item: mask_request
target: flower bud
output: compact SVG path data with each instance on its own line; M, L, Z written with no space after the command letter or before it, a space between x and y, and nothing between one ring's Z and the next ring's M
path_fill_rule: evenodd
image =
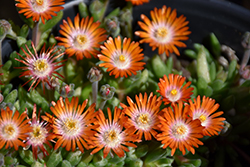
M112 35L113 37L117 37L119 35L120 31L120 24L117 17L113 17L109 19L106 19L104 24L105 24L106 29L108 33Z
M101 97L105 100L108 100L112 98L115 92L115 88L114 87L110 87L110 85L106 84L107 85L103 85L100 90Z
M90 81L92 83L98 81L100 81L102 79L103 75L101 72L101 70L97 67L92 67L88 73L87 77Z
M16 36L15 32L13 32L11 24L6 20L5 19L1 19L0 22L0 40L4 39L5 38L7 34L15 38Z

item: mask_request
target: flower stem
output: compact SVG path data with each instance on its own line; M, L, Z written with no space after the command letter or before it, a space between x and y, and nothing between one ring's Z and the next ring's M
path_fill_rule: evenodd
M98 108L102 110L103 110L103 109L105 105L107 100L103 99L102 98Z
M100 81L96 81L92 83L92 103L96 103L97 102L97 98L98 86L98 82Z
M39 22L35 22L34 27L32 31L32 41L34 44L36 48L40 40L41 32L39 30Z

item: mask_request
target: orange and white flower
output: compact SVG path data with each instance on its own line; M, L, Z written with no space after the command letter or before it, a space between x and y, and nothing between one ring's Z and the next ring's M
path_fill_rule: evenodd
M111 75L115 75L115 78L119 77L124 77L131 76L132 74L136 75L138 70L142 70L144 67L145 63L140 61L144 58L142 51L143 50L139 47L139 43L135 42L131 42L131 38L124 38L122 42L120 35L118 37L114 39L111 36L104 44L104 46L101 46L101 53L103 53L98 55L98 56L101 61L105 62L98 65L101 67L105 67L109 73Z
M152 20L151 20L146 16L143 14L141 14L141 18L144 22L139 21L138 23L140 27L141 27L143 31L136 31L135 34L136 35L141 37L140 43L150 43L148 44L152 47L152 51L158 48L158 52L159 54L163 54L165 52L167 56L171 53L176 53L174 54L180 55L179 51L178 51L177 47L186 47L185 43L181 42L181 40L183 41L188 40L188 35L192 32L188 31L189 27L187 27L188 23L188 21L186 21L186 16L185 18L182 14L180 17L177 17L177 13L174 9L173 12L169 6L168 9L165 5L160 9L154 8L154 10L150 12L150 13Z
M25 15L27 19L28 18L32 17L32 20L35 21L39 21L40 17L42 21L44 25L45 24L45 20L48 20L52 18L52 16L57 16L56 12L58 12L64 8L60 5L62 5L65 3L64 0L16 0L14 1L19 2L15 5L22 10L19 11L19 13L24 13L24 17Z
M136 133L137 136L138 134L138 139L142 139L142 135L144 135L145 140L151 140L151 134L154 138L159 133L155 130L158 130L158 126L159 122L158 118L158 114L160 110L160 106L162 102L161 97L157 98L155 94L154 97L152 91L149 96L148 98L146 92L143 97L141 93L139 94L139 98L136 94L135 98L136 102L135 104L132 99L129 97L127 97L127 101L129 105L130 106L126 106L126 105L121 103L120 105L124 108L123 111L127 116L128 114L129 118L126 122L124 126L128 129L132 127L133 127L134 131L133 133L137 132Z
M27 118L27 114L28 113L24 112L21 114L16 110L13 114L13 111L8 107L5 109L7 110L1 109L0 122L0 148L1 150L4 146L5 144L5 149L7 149L10 147L14 147L15 151L16 149L17 151L19 146L25 147L26 145L23 141L28 137L28 133L32 131L32 129L30 125L27 123L31 120L25 118Z
M106 158L111 149L116 154L120 157L122 157L125 155L124 151L129 151L129 149L124 146L137 147L136 145L131 142L133 142L138 141L136 142L140 141L136 139L136 136L125 130L123 128L124 121L126 121L126 118L119 108L115 107L114 112L114 117L112 121L112 114L110 109L109 108L107 109L108 113L108 119L105 118L103 111L99 108L99 114L96 116L97 120L95 124L100 126L96 129L97 132L94 137L90 138L94 143L91 147L95 149L90 153L92 154L96 153L102 149L103 148L104 148L103 152L104 156L104 158Z
M64 77L56 71L58 69L64 65L60 63L66 60L59 61L55 61L59 58L65 54L63 53L59 54L55 56L59 50L53 53L53 52L56 48L52 46L53 47L49 48L45 53L45 45L42 49L39 55L38 54L35 48L33 42L32 45L33 49L35 53L35 54L32 53L26 45L26 48L28 52L28 53L22 48L21 48L24 53L27 57L24 57L18 53L17 54L22 58L21 60L16 58L14 59L22 63L27 66L21 67L14 67L16 68L24 70L19 77L30 77L30 78L27 82L23 84L23 86L32 81L32 83L28 90L29 92L32 87L35 89L37 85L41 82L42 82L44 92L45 90L45 83L47 83L50 87L50 81L52 77L58 78L61 79Z
M98 27L100 26L100 22L95 22L93 21L93 17L89 18L90 17L82 18L81 21L78 13L77 15L74 19L74 25L72 22L70 18L68 16L67 21L63 19L63 24L59 26L62 28L58 32L65 37L56 37L56 39L60 41L57 45L63 45L66 49L66 54L70 57L74 55L75 53L77 60L81 60L85 57L88 58L92 58L93 55L96 58L99 51L96 49L100 48L101 44L101 43L105 41L107 37L105 29Z
M160 126L159 126L162 133L158 134L157 136L157 140L162 141L160 142L164 145L163 148L164 149L169 146L171 149L171 155L173 156L177 148L181 151L184 156L186 152L186 149L194 154L195 150L192 146L198 147L198 145L203 145L203 143L197 138L201 138L203 137L202 133L203 127L201 126L201 122L198 120L192 120L192 118L186 116L189 109L189 106L185 106L183 109L183 103L181 102L179 103L174 105L172 110L171 106L163 109L163 115L159 116L160 122Z
M188 100L193 93L192 92L193 88L191 87L188 88L188 87L191 83L190 81L185 84L184 83L186 78L177 74L176 75L172 74L169 74L168 79L166 75L159 79L160 81L158 84L159 88L160 89L156 91L159 92L163 98L164 104L175 103L182 101L184 102L188 101Z
M216 112L219 107L219 105L217 102L215 105L215 100L208 97L203 96L202 101L201 100L199 95L196 99L195 98L193 103L192 100L189 100L190 107L190 111L188 114L193 120L198 119L201 121L201 125L206 128L202 131L204 136L218 135L218 131L219 133L223 128L224 123L222 122L227 119L220 117L223 113L223 111Z
M84 111L87 104L88 100L86 100L81 104L78 105L78 97L73 97L70 103L68 98L66 98L64 103L62 96L57 102L52 102L52 106L50 108L54 116L50 115L51 114L45 112L46 116L42 116L43 119L52 123L53 133L57 135L57 141L54 148L55 150L61 147L65 147L67 151L75 151L77 146L81 152L84 152L84 148L89 150L89 144L94 144L90 139L96 132L92 130L99 126L91 124L95 121L95 117L97 113L95 110L95 104L93 104L88 108Z

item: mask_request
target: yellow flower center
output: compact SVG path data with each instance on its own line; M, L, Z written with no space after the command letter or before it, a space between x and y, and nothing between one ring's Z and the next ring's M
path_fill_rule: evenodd
M186 133L187 132L187 128L185 126L181 125L177 127L176 132L177 134L182 135Z
M66 123L65 121L65 127L66 125L67 129L71 131L72 130L76 129L76 123L77 125L76 121L75 121L71 119L67 119Z
M202 123L203 122L206 120L206 116L202 115L199 117L199 119Z
M84 35L78 35L76 39L77 41L80 45L84 45L87 41L87 37Z
M40 138L41 136L41 128L39 127L33 127L33 136L36 138Z
M155 35L157 36L155 37L159 37L163 38L167 36L168 32L166 28L165 27L161 27L157 29Z
M42 5L43 4L43 0L36 0L37 4Z
M125 56L124 55L120 55L119 58L120 61L124 62L125 60Z
M177 90L175 89L173 89L173 91L172 89L170 93L174 96L177 94Z
M15 130L13 126L11 125L6 125L4 128L4 133L7 134L8 137L12 136L15 132Z
M141 123L142 124L148 124L149 120L149 118L147 114L142 114L138 117L137 121Z
M108 133L107 137L108 135L108 140L111 141L112 141L116 140L118 136L117 137L117 133L113 130L112 130Z
M37 59L35 63L34 64L34 70L41 72L43 72L48 68L48 64L46 60L44 59L41 60L40 58L38 61Z

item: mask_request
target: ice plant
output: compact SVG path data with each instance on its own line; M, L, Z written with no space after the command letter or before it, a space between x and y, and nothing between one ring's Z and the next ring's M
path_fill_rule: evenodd
M148 3L150 1L148 0L125 0L129 2L130 2L134 5L142 5L144 3Z
M52 18L52 16L56 16L57 15L56 12L58 12L64 8L60 5L62 5L65 3L64 0L16 0L14 1L19 2L15 5L22 10L19 11L19 13L23 13L26 18L28 18L32 17L32 20L38 22L41 17L41 19L44 25L46 19L47 20L48 20Z
M37 155L40 149L42 151L44 156L50 155L46 149L46 147L44 147L44 144L48 145L51 149L52 148L52 144L51 146L50 141L54 141L53 140L56 136L56 135L52 133L52 129L48 122L44 121L40 121L40 109L37 116L37 111L36 104L34 104L31 121L29 123L32 128L32 130L29 134L28 138L26 140L27 147L28 149L31 145L32 146L32 150L33 156L36 160L38 157L38 155Z
M54 149L58 149L60 147L66 147L66 151L75 151L76 147L78 147L82 153L85 149L89 149L89 145L94 143L88 139L96 133L96 132L90 129L94 129L99 125L92 125L92 121L94 123L97 112L95 114L95 104L93 104L86 110L84 110L87 104L88 100L86 100L81 104L78 105L78 98L74 96L70 102L67 97L64 102L62 97L56 102L52 101L52 105L50 108L54 116L53 116L48 113L44 113L47 115L42 118L52 123L53 133L57 135L57 141L55 145Z
M101 22L95 22L93 21L93 17L89 17L83 18L80 20L79 14L77 14L74 19L74 25L69 17L67 20L63 20L63 24L59 26L62 28L58 32L65 37L57 37L55 38L59 41L58 45L63 45L66 49L66 54L70 57L74 55L75 53L77 60L81 60L85 57L87 58L91 58L92 56L97 57L96 55L100 52L96 49L100 47L101 43L105 41L107 37L105 33L107 33L105 29L99 27L100 23Z
M172 103L170 104L176 103L181 101L186 102L190 97L193 93L192 92L193 88L191 87L188 88L188 87L191 83L190 81L184 84L186 78L177 74L169 74L169 76L164 75L163 78L159 78L160 82L158 84L159 88L160 89L156 91L159 92L163 98L164 104L167 104Z
M173 52L178 55L180 55L179 51L178 51L177 47L186 47L186 43L185 45L181 40L184 41L188 39L188 35L192 32L188 31L189 27L186 25L188 25L188 21L186 21L186 17L182 15L178 18L176 10L171 11L171 9L169 6L168 9L165 5L160 9L154 8L150 13L152 20L151 20L146 16L143 14L141 14L141 18L144 22L139 21L138 23L140 27L141 27L143 31L136 31L135 34L136 35L141 37L140 43L150 43L148 44L152 47L152 51L158 48L158 52L159 54L163 54L165 52L167 56L168 54Z
M189 106L184 106L183 108L183 103L181 102L179 103L174 105L172 110L171 106L163 109L163 115L159 117L161 126L159 124L160 130L163 132L157 135L157 140L162 141L160 142L164 145L163 148L164 149L169 146L172 149L171 154L173 156L177 148L181 151L184 156L186 152L186 149L194 154L195 150L192 146L198 147L198 145L203 145L203 143L197 138L201 138L203 137L202 133L203 127L201 126L201 122L198 120L192 120L192 118L186 116L189 109Z
M104 158L106 158L111 149L116 154L120 157L122 157L125 155L124 151L129 151L129 149L124 146L137 147L136 145L131 142L133 142L137 141L136 136L124 130L123 125L126 120L126 118L119 108L115 107L113 120L112 119L112 115L111 111L108 107L107 109L108 113L108 119L105 118L103 111L99 109L99 112L97 116L97 120L94 124L101 125L95 130L99 133L96 133L94 137L90 138L94 143L95 144L91 147L95 149L90 153L93 154L99 151L103 148L104 148L103 153Z
M115 78L120 77L124 77L131 76L132 74L136 75L136 71L141 70L145 67L142 66L146 63L140 61L144 58L144 57L141 49L138 42L131 42L131 38L124 38L123 41L119 35L118 37L114 39L111 36L104 44L104 46L101 46L101 53L103 54L98 54L99 59L105 62L98 65L101 67L105 67L109 73L111 75L115 75Z
M201 125L204 127L205 127L202 132L204 136L218 135L218 131L219 133L222 129L224 124L223 121L226 119L222 117L218 117L221 116L223 113L223 111L216 112L219 107L219 105L217 102L215 105L215 100L208 97L203 96L202 101L201 100L199 95L198 97L194 99L194 102L191 101L193 100L189 100L190 107L190 111L188 114L193 120L198 119L201 121Z
M121 103L121 105L124 109L123 110L129 117L128 121L126 121L125 127L128 128L133 127L134 131L138 135L138 139L142 139L143 134L146 141L147 140L151 140L151 134L154 138L159 133L155 130L158 130L158 126L159 122L158 117L158 113L160 110L160 106L162 102L161 97L157 98L155 94L154 97L152 91L148 97L146 92L143 96L140 92L139 97L137 95L135 96L136 102L135 104L131 98L127 96L127 101L129 105L129 106L124 105L126 104Z
M58 58L64 55L64 53L59 54L55 56L55 54L59 51L52 53L56 48L52 46L53 47L49 48L45 53L45 44L41 51L39 55L38 54L35 48L33 42L32 45L33 49L35 53L35 54L32 53L26 45L27 52L22 48L21 48L24 53L25 53L26 57L23 56L17 53L22 59L21 60L16 58L14 59L22 63L27 66L19 67L15 67L24 70L19 77L30 77L30 78L27 82L23 84L23 86L32 81L32 83L28 90L29 92L32 86L34 90L41 81L43 86L43 90L45 91L45 83L47 83L50 87L50 81L52 77L58 78L61 79L64 77L56 71L58 69L64 65L60 63L66 60L58 61L56 61Z
M27 123L31 120L27 119L26 120L27 115L25 111L21 114L18 113L20 112L16 110L13 114L13 111L8 107L6 107L6 110L2 109L1 108L0 123L0 148L1 150L4 146L5 144L5 149L7 149L10 147L14 147L15 151L16 149L17 151L19 146L25 147L26 145L23 141L28 137L28 133L32 130L29 124Z

